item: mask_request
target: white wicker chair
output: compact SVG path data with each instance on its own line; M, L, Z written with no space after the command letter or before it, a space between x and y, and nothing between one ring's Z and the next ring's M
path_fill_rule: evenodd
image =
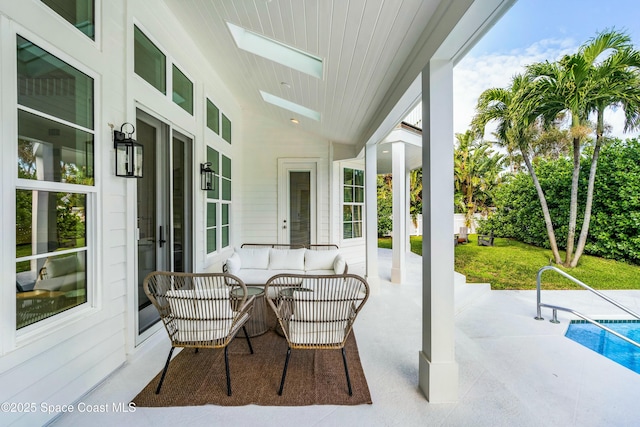
M249 336L246 332L245 325L252 312L254 296L248 298L245 284L238 277L225 273L178 273L157 271L149 274L143 282L144 291L157 309L169 336L172 345L156 391L159 395L175 347L195 348L197 353L199 348L224 348L227 388L227 394L231 396L231 388L228 355L228 346L240 329L244 329L246 339L251 353L253 352Z
M359 276L350 274L336 275L321 275L280 274L270 278L265 287L265 295L277 295L272 299L267 300L275 313L282 331L288 343L288 348L280 388L277 394L282 395L288 365L292 349L304 349L317 350L340 349L342 353L349 394L352 395L352 390L344 347L356 317L369 296L369 287L366 281ZM276 288L269 292L269 287Z

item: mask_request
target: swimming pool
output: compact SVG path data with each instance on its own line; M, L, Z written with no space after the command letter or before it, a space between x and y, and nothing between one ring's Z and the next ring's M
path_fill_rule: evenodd
M565 336L602 355L640 374L640 348L633 345L594 325L584 320L572 320L565 335ZM640 342L640 320L600 320L599 322L611 329L637 342Z

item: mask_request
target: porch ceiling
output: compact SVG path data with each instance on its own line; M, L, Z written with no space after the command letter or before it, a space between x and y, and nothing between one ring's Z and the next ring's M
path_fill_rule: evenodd
M298 119L303 129L339 143L356 144L364 139L377 113L420 39L441 2L450 3L445 0L385 0L322 0L214 0L165 0L166 4L189 31L199 49L211 58L215 68L241 103L242 108L254 111L291 126L290 118ZM227 22L241 27L319 57L323 60L324 73L320 79L240 49L236 46ZM313 120L265 102L260 94L261 90L319 112L321 116L320 122Z

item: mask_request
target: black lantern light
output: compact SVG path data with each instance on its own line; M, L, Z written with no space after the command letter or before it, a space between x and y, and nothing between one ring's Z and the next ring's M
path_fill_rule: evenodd
M201 190L215 190L216 179L216 175L215 171L211 169L211 162L200 163L201 183Z
M135 131L135 127L129 122L122 124L120 131L114 130L114 147L116 151L116 176L132 178L142 178L143 174L143 146L131 137ZM125 134L123 130L126 124L133 129Z

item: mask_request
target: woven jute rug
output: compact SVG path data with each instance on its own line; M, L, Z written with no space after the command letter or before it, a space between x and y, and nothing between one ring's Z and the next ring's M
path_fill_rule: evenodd
M341 350L292 350L282 397L277 394L285 361L287 346L286 340L271 329L263 335L251 338L254 354L250 354L245 338L238 337L229 345L229 356L232 396L227 396L224 357L224 349L201 349L196 353L194 349L184 349L171 362L159 396L154 393L160 378L160 372L133 400L136 405L142 407L190 406L206 405L237 406L253 404L265 406L299 406L325 404L332 405L352 405L372 403L367 383L360 360L355 337L351 334L345 347L353 394L349 396Z

